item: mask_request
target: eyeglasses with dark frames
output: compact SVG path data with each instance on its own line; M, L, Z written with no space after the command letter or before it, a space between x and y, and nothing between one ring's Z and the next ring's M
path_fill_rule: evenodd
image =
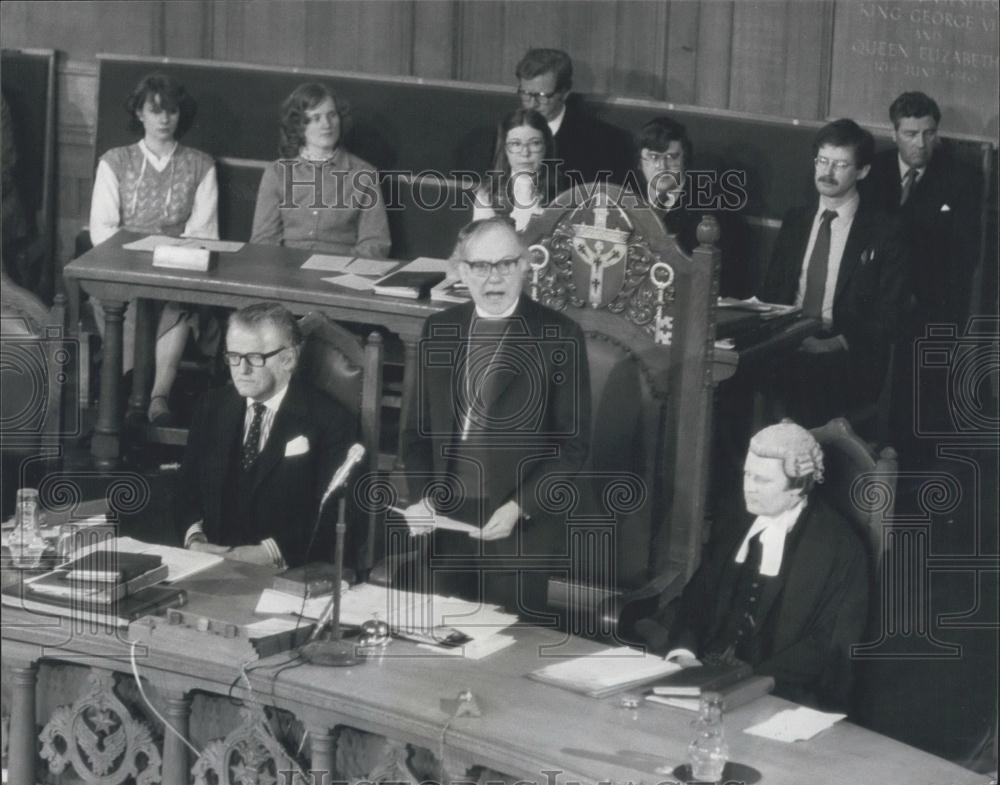
M265 353L248 353L244 354L228 351L222 355L226 364L233 367L238 367L244 359L252 367L260 368L265 365L267 360L285 350L288 346L283 346L275 350Z

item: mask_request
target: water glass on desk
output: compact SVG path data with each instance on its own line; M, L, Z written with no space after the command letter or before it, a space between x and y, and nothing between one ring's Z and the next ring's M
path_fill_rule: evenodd
M714 782L721 780L729 755L728 745L725 739L723 723L723 698L716 692L706 692L701 695L698 718L692 723L695 735L688 748L692 775L695 781Z
M8 543L13 567L30 568L38 567L48 544L41 535L40 528L44 522L44 513L39 502L39 495L37 489L29 488L18 489L16 500L15 525L9 536Z

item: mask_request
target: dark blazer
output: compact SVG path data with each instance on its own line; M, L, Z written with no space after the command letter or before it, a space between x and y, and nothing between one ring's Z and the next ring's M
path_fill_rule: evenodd
M293 378L275 418L268 438L247 481L251 490L242 498L236 498L246 401L231 384L208 392L201 398L191 427L180 477L177 520L181 534L193 523L202 519L204 532L211 543L231 546L257 544L270 536L275 539L288 566L297 566L309 560L330 560L332 551L331 522L335 520L336 505L331 503L324 511L324 524L311 549L309 545L316 521L318 503L336 467L343 461L357 431L357 423L342 406L303 381ZM308 451L291 456L285 454L289 443L301 437L308 440Z
M861 182L862 196L883 212L900 217L910 254L910 274L920 324L936 321L953 322L964 318L968 314L971 280L979 254L979 238L981 178L973 171L956 160L945 146L935 152L921 179L913 187L905 205L900 206L901 188L897 150L891 149L877 155L867 178Z
M602 121L589 114L577 99L571 98L566 105L566 111L558 132L555 136L555 158L563 161L560 182L568 178L574 182L593 182L601 171L611 172L610 182L619 184L623 183L633 160L631 138L623 130ZM578 170L581 175L567 175Z
M898 221L877 210L862 200L855 215L844 250L835 287L832 330L834 334L841 334L847 339L850 378L847 382L859 400L875 400L881 388L890 345L899 333L902 315L909 302L907 247L902 237ZM795 301L806 248L818 203L791 209L783 220L759 295L763 301L790 304Z
M696 208L686 202L670 210L655 205L651 205L668 234L674 237L682 250L689 255L698 246L697 229L704 216L711 215L717 220L720 230L719 248L721 253L720 268L720 296L745 298L751 294L756 280L756 273L751 268L747 253L749 245L747 228L741 217L736 213L726 210ZM635 181L641 185L641 194L644 200L648 199L645 181L640 173L634 173Z
M867 616L872 573L869 553L861 536L850 522L813 494L786 540L781 572L769 581L760 599L760 623L756 629L754 672L775 677L775 693L791 700L833 708L847 708L852 687L850 645L862 642ZM687 648L702 657L705 645L714 639L726 624L737 579L742 569L733 559L754 517L744 512L743 520L721 528L702 554L701 563L678 600L672 624L666 631L667 615L675 609L669 606L641 628L654 651L664 654L674 648Z
M588 452L590 415L589 375L584 337L578 324L566 316L545 307L522 295L514 315L514 325L503 341L500 362L512 364L518 372L502 374L500 382L485 393L483 422L470 432L468 441L460 447L481 466L487 519L497 507L514 498L531 520L529 539L539 544L565 542L562 531L549 532L553 538L543 537L547 490L539 484L554 473L573 475L583 466ZM458 441L464 415L463 369L474 308L471 301L428 317L419 348L420 376L418 399L404 437L404 453L413 501L423 493L427 484L445 477L453 463L447 457Z

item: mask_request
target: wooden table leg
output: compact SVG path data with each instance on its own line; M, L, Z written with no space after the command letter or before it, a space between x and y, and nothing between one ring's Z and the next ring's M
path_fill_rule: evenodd
M162 785L187 785L191 780L189 753L187 745L178 735L164 730L163 753ZM167 697L166 702L166 718L174 729L186 740L189 736L191 705L191 698L184 694L177 697Z
M120 460L120 437L123 413L120 402L120 382L123 366L123 319L126 303L119 301L104 301L105 323L98 417L92 442L91 451L97 466L102 469L116 469Z
M128 404L128 417L130 422L145 423L147 419L148 398L155 355L155 330L153 322L154 302L144 299L135 300L136 315L135 346L131 393Z
M334 779L335 752L334 737L329 728L318 726L310 726L309 731L311 755L311 762L310 767L312 774L312 780L310 785L330 785Z
M404 344L404 365L399 430L399 440L395 466L395 471L404 471L406 467L403 454L404 444L404 435L411 416L411 407L416 404L417 394L417 385L419 381L418 356L418 340L401 336Z
M11 669L12 681L9 757L8 756L10 783L29 783L33 785L36 781L36 766L38 743L36 723L36 700L37 666L33 664L26 667Z

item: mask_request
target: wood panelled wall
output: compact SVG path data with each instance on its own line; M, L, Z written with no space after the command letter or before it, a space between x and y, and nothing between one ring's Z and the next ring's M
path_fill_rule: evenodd
M515 64L528 46L550 46L565 49L574 57L576 88L585 91L808 119L824 118L828 105L834 2L790 0L403 0L251 0L103 0L5 0L0 7L0 44L15 48L53 48L63 52L59 84L59 209L63 259L73 250L68 241L86 219L89 202L96 86L96 52L223 60L416 76L513 85Z

